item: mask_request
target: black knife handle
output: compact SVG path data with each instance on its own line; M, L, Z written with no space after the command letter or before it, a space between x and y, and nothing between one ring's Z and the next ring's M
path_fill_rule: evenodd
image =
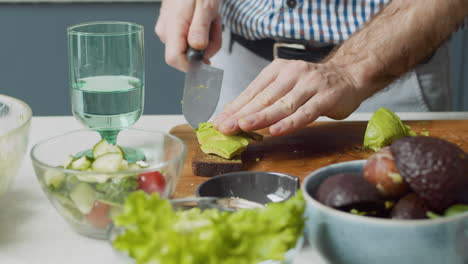
M187 51L186 56L188 61L202 61L204 57L204 50L198 50L191 47L189 47Z

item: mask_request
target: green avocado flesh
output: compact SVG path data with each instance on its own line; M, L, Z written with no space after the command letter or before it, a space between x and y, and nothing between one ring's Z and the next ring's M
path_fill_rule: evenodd
M211 122L206 122L204 123L200 123L198 128L196 131L196 135L202 151L207 154L213 154L217 155L226 159L231 159L236 156L241 154L246 148L249 143L249 141L247 137L239 135L225 135L220 132L214 128Z
M397 139L409 135L408 130L398 116L387 108L381 107L375 112L369 121L365 132L364 139L364 147L369 148L375 151L379 151L381 148L390 144Z

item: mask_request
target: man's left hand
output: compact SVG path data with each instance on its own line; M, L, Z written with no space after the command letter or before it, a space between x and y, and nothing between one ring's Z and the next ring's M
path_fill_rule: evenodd
M335 119L344 119L355 110L366 97L360 95L353 79L345 70L331 63L314 64L303 61L276 59L260 73L254 81L232 102L227 105L222 113L214 119L214 125L224 134L233 134L241 130L246 131L252 131L268 127L270 134L274 136L287 134L304 127L315 120L320 116L325 116Z

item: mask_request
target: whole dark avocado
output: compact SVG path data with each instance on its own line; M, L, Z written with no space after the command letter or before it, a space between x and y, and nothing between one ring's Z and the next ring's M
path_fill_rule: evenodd
M421 136L417 137L405 137L397 140L391 144L391 150L394 156L396 165L401 175L419 197L422 198L433 211L440 213L456 202L459 197L465 192L468 186L468 155L456 145L441 139L432 137Z
M370 184L360 175L355 175L351 173L340 173L329 177L321 183L315 194L315 198L320 202L328 206L341 210L348 211L351 209L355 209L361 211L381 211L384 207L384 202L376 188L375 188Z
M398 201L393 208L391 212L391 218L398 219L423 219L427 218L426 214L429 209L427 205L424 200L423 200L418 196L414 193L410 193L405 196Z

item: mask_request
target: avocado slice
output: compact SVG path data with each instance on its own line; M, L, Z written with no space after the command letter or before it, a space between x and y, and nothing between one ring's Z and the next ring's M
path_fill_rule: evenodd
M238 140L212 140L205 143L200 146L202 151L207 154L215 154L222 157L226 159L231 159L234 157L239 155L246 149L248 142L246 139L241 138Z
M231 159L236 156L240 155L246 148L250 141L253 141L252 137L248 134L242 132L236 135L225 135L213 127L211 122L200 123L196 133L197 139L200 145L201 150L206 154L213 154L217 155L226 159Z

